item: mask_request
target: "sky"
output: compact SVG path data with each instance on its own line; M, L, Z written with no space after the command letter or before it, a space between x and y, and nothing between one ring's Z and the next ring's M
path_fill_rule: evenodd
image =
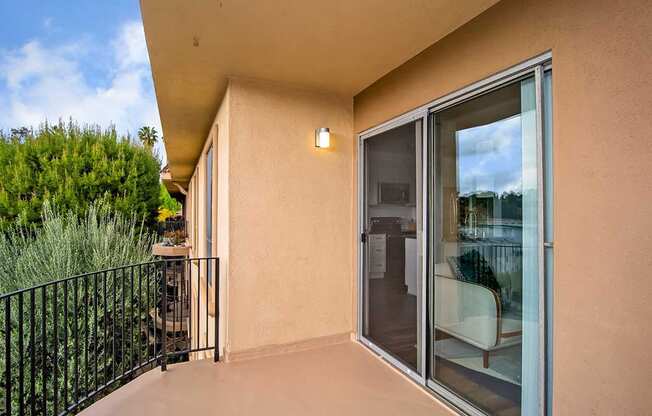
M522 147L521 116L520 114L492 123L458 131L456 137L457 152L459 156L458 167L458 187L460 194L465 195L475 192L490 191L500 194L507 192L522 192Z
M0 0L0 129L5 131L19 127L37 127L46 120L53 122L71 117L81 123L98 124L103 127L114 124L119 133L135 136L138 129L145 125L155 127L161 137L162 133L148 58L138 0ZM164 159L164 148L159 140L156 151Z

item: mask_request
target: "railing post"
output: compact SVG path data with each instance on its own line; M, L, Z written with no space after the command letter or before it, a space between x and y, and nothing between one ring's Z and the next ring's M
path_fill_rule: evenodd
M5 299L5 415L11 415L12 409L12 394L11 396L12 388L11 367L12 369L11 357L11 297L7 296Z
M219 258L214 259L215 263L214 268L214 277L213 281L214 289L214 332L215 330L214 339L214 362L219 362L219 288L220 270Z
M18 299L18 346L19 380L18 378L19 415L24 415L24 344L23 340L24 336L24 327L23 296L23 292L19 292Z
M36 415L36 366L35 364L36 360L35 353L36 355L35 318L36 303L35 302L36 292L33 287L30 291L30 363L30 391L31 395L29 401L30 405L31 415Z
M167 322L166 318L167 302L167 262L163 259L163 266L162 287L161 312L162 326L161 324L162 338L162 350L161 371L166 371L167 363Z

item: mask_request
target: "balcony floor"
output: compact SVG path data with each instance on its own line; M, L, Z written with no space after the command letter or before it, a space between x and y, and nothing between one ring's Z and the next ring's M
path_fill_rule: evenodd
M243 361L216 364L209 360L197 361L169 366L165 374L158 369L150 371L104 398L81 413L86 416L93 415L207 415L218 414L222 416L245 415L335 415L339 416L384 415L453 415L450 410L380 360L359 344L350 342L321 348Z

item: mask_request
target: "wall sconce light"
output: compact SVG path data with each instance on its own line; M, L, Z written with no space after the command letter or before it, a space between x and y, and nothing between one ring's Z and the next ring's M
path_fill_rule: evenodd
M328 127L322 127L315 130L315 147L320 148L329 148L330 144L330 132Z

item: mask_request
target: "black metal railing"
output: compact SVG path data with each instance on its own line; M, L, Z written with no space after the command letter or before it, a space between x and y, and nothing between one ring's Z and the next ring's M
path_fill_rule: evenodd
M215 361L219 359L218 345L219 327L219 258L176 258L114 268L62 279L0 296L0 337L3 341L0 347L0 391L1 396L0 415L57 415L75 413L143 372L159 366L164 370L168 364L212 354Z

